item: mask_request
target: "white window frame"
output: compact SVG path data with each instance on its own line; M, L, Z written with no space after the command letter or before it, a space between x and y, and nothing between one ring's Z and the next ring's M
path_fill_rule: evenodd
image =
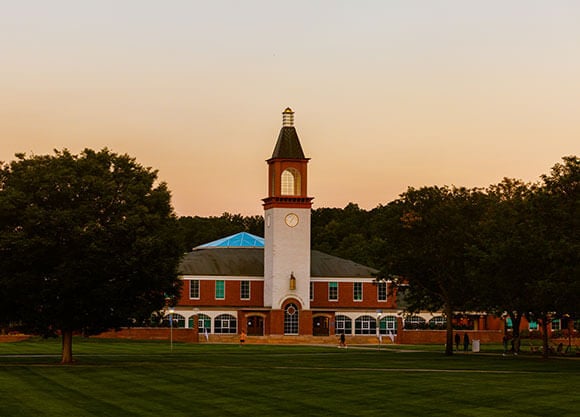
M216 280L215 283L215 287L214 296L216 300L225 300L226 294L226 289L225 280ZM218 297L217 294L218 282L221 282L223 286L223 297Z
M240 299L243 300L250 300L251 298L251 282L248 280L242 280L244 281L240 281ZM243 291L243 287L244 283L247 283L247 297L244 297Z
M363 300L363 283L361 282L354 282L353 285L353 301L358 302L362 302ZM357 299L357 287L359 287L360 291L360 297L361 298Z
M333 302L337 302L339 298L339 283L335 281L328 283L328 300ZM331 295L331 289L335 289L334 288L336 289L336 298L332 298ZM331 284L336 284L336 287L332 287Z
M200 298L200 280L190 280L189 297L191 299L199 300ZM192 296L193 288L194 283L196 283L197 289L197 296Z
M388 294L387 289L388 291L387 282L381 281L377 283L377 298L378 302L387 302ZM384 288L384 298L381 298L381 288Z

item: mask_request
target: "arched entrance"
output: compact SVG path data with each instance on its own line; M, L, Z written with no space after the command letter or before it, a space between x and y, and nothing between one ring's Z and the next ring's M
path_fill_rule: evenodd
M264 336L264 318L261 316L248 316L247 319L247 336Z
M313 318L313 335L316 336L329 336L330 332L330 320L328 317L324 316L317 316Z

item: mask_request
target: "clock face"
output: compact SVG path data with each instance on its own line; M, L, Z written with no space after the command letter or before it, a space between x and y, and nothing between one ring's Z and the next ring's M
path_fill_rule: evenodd
M299 216L294 213L289 213L285 218L285 223L290 227L294 227L298 225L299 221Z

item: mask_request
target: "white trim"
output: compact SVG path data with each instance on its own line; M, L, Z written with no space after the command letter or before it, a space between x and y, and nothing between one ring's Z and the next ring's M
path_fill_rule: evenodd
M264 277L248 276L231 276L211 275L207 276L187 275L180 275L179 278L183 280L189 280L212 281L216 280L237 281L247 280L252 281L264 281ZM373 277L310 277L310 282L356 282L371 283L376 279ZM391 283L390 279L387 283Z
M376 278L370 277L362 277L364 278L356 277L312 277L309 279L313 282L343 282L347 283L349 282L353 282L372 283L375 279Z
M263 277L247 276L234 276L236 277L216 275L210 276L198 276L186 275L182 275L178 277L183 280L189 280L212 281L220 280L229 281L264 281Z

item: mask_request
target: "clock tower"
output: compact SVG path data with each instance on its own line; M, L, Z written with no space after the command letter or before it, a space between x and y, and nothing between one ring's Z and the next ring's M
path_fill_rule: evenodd
M267 160L268 168L268 197L263 199L265 214L264 281L264 304L274 310L284 310L287 314L298 314L293 310L310 310L310 237L312 197L307 197L307 166L309 159L305 157L294 125L294 113L289 107L283 111L283 124L271 158ZM292 329L288 329L285 321L284 333L293 333Z

